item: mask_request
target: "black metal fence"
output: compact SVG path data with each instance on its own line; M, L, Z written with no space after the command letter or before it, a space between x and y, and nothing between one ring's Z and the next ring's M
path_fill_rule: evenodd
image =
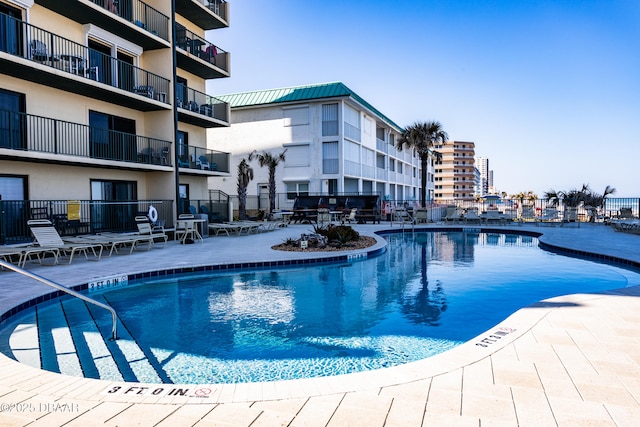
M45 219L51 221L61 235L92 234L102 232L124 232L137 230L135 216L147 214L151 205L158 211L158 222L168 227L172 227L174 223L173 212L173 200L148 200L126 201L59 200L8 200L0 202L0 244L14 244L28 242L32 240L27 221L34 219Z
M169 105L170 99L165 95L170 93L170 80L137 67L129 63L98 51L17 19L5 14L0 14L2 20L5 24L4 33L1 37L0 50L42 64L82 77L100 82L133 93L159 100Z
M200 114L226 122L229 122L229 111L228 104L219 99L198 91L194 89L190 88L183 84L176 84L176 98L178 107Z
M542 217L546 209L551 207L552 203L545 199L539 199L532 201L523 201L512 199L489 198L478 201L468 200L449 200L429 201L425 207L429 210L429 221L440 221L445 215L448 207L455 207L467 210L475 210L479 214L491 210L496 210L517 219L523 215L523 208L531 209L536 217ZM621 212L630 211L633 218L640 218L640 198L606 198L602 207L593 207L581 205L577 207L577 221L584 222L601 222L622 217ZM269 207L268 194L247 196L246 207L250 215L254 216L260 211L267 211ZM276 193L275 208L281 210L292 209L297 193ZM396 207L405 207L411 209L422 207L415 199L409 200L402 199L392 200L381 197L383 207L388 206L391 210ZM367 195L374 195L378 193L339 193L332 196ZM561 220L566 209L561 202L557 207ZM235 210L238 206L238 199L236 195L229 195ZM303 193L299 195L311 195L323 196L319 193Z
M184 145L179 148L183 151L178 155L178 166L181 168L195 169L225 172L229 173L229 153L198 147L188 145Z
M171 166L171 142L112 130L90 127L86 125L6 110L0 110L0 147L21 150L129 162Z
M178 24L176 27L176 43L178 47L219 68L225 71L229 71L227 60L227 52L214 44L208 41L187 29L183 26Z
M168 41L169 17L160 12L147 4L139 0L92 0L90 1L138 26L143 29Z

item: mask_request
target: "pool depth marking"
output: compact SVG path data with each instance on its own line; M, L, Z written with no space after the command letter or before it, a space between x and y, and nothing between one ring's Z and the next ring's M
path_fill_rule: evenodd
M512 328L505 327L501 327L478 342L475 343L476 346L483 347L487 347L495 343L503 338L508 335L516 331L516 329Z
M174 397L178 396L185 397L207 398L211 397L212 393L218 389L213 385L186 385L182 386L166 385L159 384L157 385L144 386L137 383L117 383L120 385L113 385L104 390L100 395L120 395L146 397L152 396L161 397Z
M128 275L118 275L120 276L115 276L104 278L100 280L93 281L88 283L88 288L87 289L89 293L101 290L119 287L128 286Z

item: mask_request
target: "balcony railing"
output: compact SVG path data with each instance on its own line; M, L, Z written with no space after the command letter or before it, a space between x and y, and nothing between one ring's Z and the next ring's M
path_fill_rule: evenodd
M224 0L176 0L176 12L188 20L192 22L201 28L208 30L227 27L229 20L229 12L228 3ZM203 12L203 7L212 13Z
M147 4L139 0L90 0L90 1L107 10L149 32L169 42L169 17L160 12Z
M197 147L186 145L179 146L180 155L178 157L178 166L181 168L199 170L205 170L209 171L229 173L229 153L223 152Z
M33 219L49 219L62 236L85 234L92 234L100 232L124 232L137 230L135 216L146 215L150 206L156 208L158 215L158 221L166 227L174 227L173 200L143 200L119 201L74 200L0 200L0 245L7 244L14 244L28 242L33 240L26 221ZM69 212L71 205L75 211L80 213L76 219L70 219Z
M181 25L176 25L176 43L177 47L199 58L207 63L228 73L229 72L228 53L217 46L192 32Z
M95 81L136 94L145 96L169 104L170 101L167 96L170 87L169 80L133 65L57 35L4 14L0 14L0 19L6 20L5 32L2 36L0 50L71 74Z
M0 148L24 151L28 151L106 160L110 160L134 163L171 166L171 142L117 131L92 127L86 125L6 110L0 110Z
M228 103L216 98L188 87L182 84L176 84L176 99L178 107L212 118L220 120L228 123L229 119L228 115L229 113Z

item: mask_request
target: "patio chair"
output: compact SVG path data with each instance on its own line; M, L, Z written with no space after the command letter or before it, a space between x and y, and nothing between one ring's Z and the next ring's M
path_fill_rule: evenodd
M153 98L154 96L154 87L149 85L140 85L142 86L137 86L133 88L133 92L140 95L145 96L149 98Z
M33 40L30 42L31 58L37 61L42 62L53 61L51 62L59 61L59 58L56 56L52 56L49 52L46 44L39 40Z
M186 243L188 238L192 242L198 241L203 242L203 238L202 237L197 229L195 222L195 216L192 214L181 214L177 219L175 232L176 240L179 240L182 244Z
M163 243L162 248L168 240L168 235L164 232L164 227L160 226L153 226L148 220L147 216L140 216L135 218L139 236L147 236L153 238L154 245L157 240Z
M328 208L319 208L317 212L317 224L321 226L325 224L330 224L331 222L331 216L330 212Z
M198 157L198 159L196 161L196 165L199 169L206 170L210 170L210 164L206 156L202 155Z
M57 249L59 254L65 256L69 256L69 265L73 260L75 253L82 253L88 261L89 258L89 252L91 252L96 260L101 259L103 245L89 242L83 243L65 243L57 231L49 220L29 220L27 223L39 246L45 249Z
M341 219L341 223L343 224L346 222L350 223L349 224L353 221L354 222L356 221L357 209L358 208L352 208L348 214L343 215L343 217Z

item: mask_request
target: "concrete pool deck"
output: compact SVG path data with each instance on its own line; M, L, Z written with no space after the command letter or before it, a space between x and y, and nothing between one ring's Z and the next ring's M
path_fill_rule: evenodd
M188 426L336 426L503 425L508 426L573 425L634 426L640 418L640 289L635 286L600 294L577 294L554 298L522 309L473 340L437 356L393 368L333 377L263 383L214 385L205 391L203 387L122 383L71 377L30 368L0 354L0 426L91 426L95 425ZM171 241L165 248L120 255L94 262L79 259L72 264L52 267L29 265L28 270L67 286L113 275L208 264L272 261L310 256L304 253L281 253L269 248L312 227L297 225L271 232L248 236L208 238L203 244L179 245ZM640 264L640 236L618 233L603 224L583 224L579 227L500 226L491 228L542 233L541 243L561 248L620 258ZM51 289L18 274L0 271L0 313ZM363 234L399 227L388 224L355 226ZM446 227L438 223L424 228Z

